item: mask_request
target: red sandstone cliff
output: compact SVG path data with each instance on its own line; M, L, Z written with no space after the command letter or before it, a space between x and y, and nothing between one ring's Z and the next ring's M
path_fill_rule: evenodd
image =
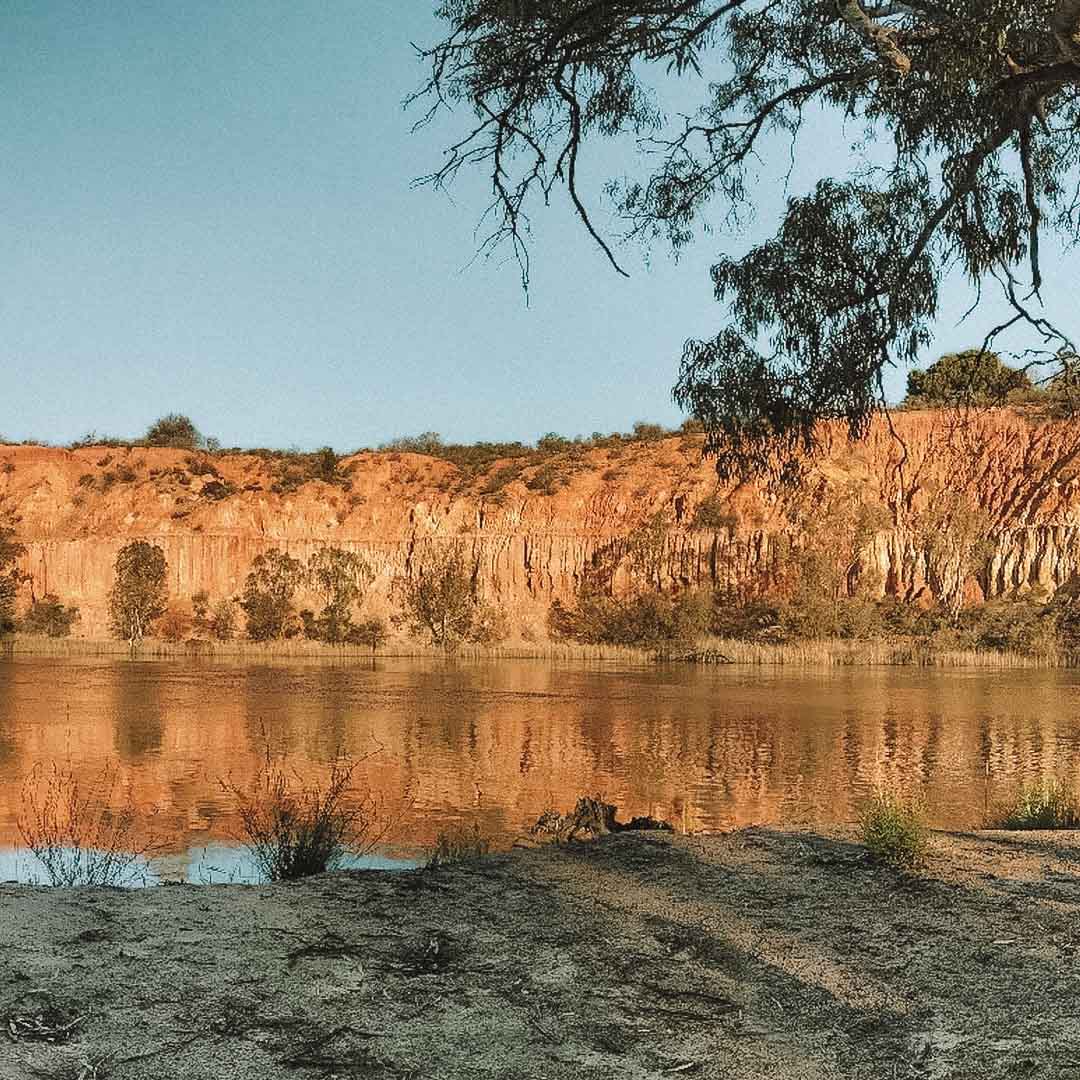
M978 583L967 582L968 595L1034 589L1051 594L1080 568L1080 422L1039 422L1007 409L963 417L931 411L899 414L893 431L882 420L861 443L828 431L827 452L813 465L801 490L784 494L759 485L719 485L696 437L632 443L550 458L493 492L491 480L499 465L471 478L446 461L412 454L362 453L349 458L351 489L312 480L290 494L271 491L280 466L259 455L217 455L210 459L220 476L200 475L187 452L144 448L0 446L0 514L15 516L30 580L25 597L51 592L82 609L78 635L99 638L106 634L105 601L117 549L130 538L149 538L166 552L171 595L182 604L201 589L215 598L237 594L254 556L276 546L302 558L326 543L361 552L377 573L364 608L372 614L392 611L391 584L400 573L415 573L438 544L461 543L475 560L483 594L506 611L516 636L542 637L550 600L571 595L594 554L659 513L668 524L660 573L672 587L728 585L770 572L779 537L799 543L818 526L831 492L846 491L885 508L885 523L864 551L860 571L877 570L884 589L909 599L940 590L921 535L912 523L936 503L958 493L985 511L992 524L993 549ZM713 494L733 513L723 528L695 528L694 509ZM528 488L527 480L548 466L561 484L551 495Z

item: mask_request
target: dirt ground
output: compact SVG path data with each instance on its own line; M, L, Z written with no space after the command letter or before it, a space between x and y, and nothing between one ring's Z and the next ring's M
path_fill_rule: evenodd
M841 832L825 836L754 829L711 838L623 833L592 843L524 850L435 871L330 874L290 886L170 886L137 891L0 889L0 1076L3 1080L137 1078L552 1078L914 1078L1080 1077L1080 839L1054 834L936 835L934 854L922 874L911 878L875 863ZM31 1038L34 1025L53 1032L75 1022L52 1043Z

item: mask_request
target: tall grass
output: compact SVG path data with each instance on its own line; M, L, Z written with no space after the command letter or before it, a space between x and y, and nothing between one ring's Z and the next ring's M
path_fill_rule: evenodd
M914 869L925 859L928 847L928 835L920 807L912 803L903 801L893 794L878 791L862 807L859 818L861 841L873 855L902 869Z
M1030 656L1014 652L969 649L937 651L918 645L894 641L815 640L773 644L712 637L694 643L697 651L722 653L735 664L752 666L831 667L898 666L956 669L1043 669L1076 666L1076 657ZM371 661L373 654L368 646L328 646L320 642L297 638L270 642L201 640L177 643L145 638L137 653L144 659L191 658L229 658L351 660ZM537 660L558 662L599 661L642 663L664 657L652 648L618 645L539 642L488 646L464 644L454 654L457 660ZM130 656L126 642L72 638L52 639L17 634L4 640L13 654L63 657L82 656ZM444 650L412 642L395 642L379 649L376 658L446 659Z
M489 854L491 847L491 839L482 832L478 823L474 823L471 829L464 826L438 833L434 848L429 856L427 866L432 867L479 859Z
M49 769L37 764L24 779L21 814L17 824L26 847L31 851L53 886L113 886L133 884L145 878L146 863L156 849L155 842L139 832L135 809L129 797L120 802L119 777L114 766L105 766L97 782L87 791L71 769L54 763Z
M1074 793L1058 780L1052 780L1044 783L1023 787L1012 805L999 811L987 827L1008 830L1044 830L1080 828L1080 806Z
M857 641L838 639L811 640L786 643L757 643L733 639L709 638L697 643L698 649L723 653L728 659L737 664L818 667L875 666L907 666L949 668L1009 669L1014 668L1046 668L1068 666L1063 659L1027 656L1019 653L969 649L936 651L907 643L887 640Z
M371 755L359 759L334 761L325 782L305 779L281 757L274 757L267 746L261 767L248 785L243 787L223 778L220 782L223 791L234 799L242 827L241 840L267 881L292 881L337 868L348 854L362 855L370 851L384 837L392 822L388 820L382 822L374 796L367 790L359 791L354 784L354 773Z
M300 659L307 658L326 660L345 659L371 661L373 654L368 646L328 646L320 642L297 638L266 642L239 640L223 642L202 640L176 643L144 638L137 655L145 659L189 658L193 657L218 658ZM571 643L523 643L519 645L484 646L464 644L454 652L455 659L476 660L527 659L559 661L648 661L652 655L649 649L611 645L582 645ZM60 657L131 656L127 643L109 640L75 639L56 640L16 635L5 640L15 654ZM375 655L377 659L396 658L446 659L445 650L418 643L399 642L380 648Z

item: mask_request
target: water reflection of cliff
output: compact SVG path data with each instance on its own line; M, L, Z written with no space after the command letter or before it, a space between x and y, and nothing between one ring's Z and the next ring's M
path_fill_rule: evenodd
M859 670L820 674L726 670L587 668L512 661L488 665L390 662L371 667L327 664L249 665L27 660L0 661L0 846L16 844L21 780L36 762L70 761L89 783L106 762L116 762L137 806L177 848L227 837L236 830L219 778L245 783L257 769L264 742L288 751L302 773L328 761L339 749L354 757L381 748L360 771L382 802L392 810L406 794L413 805L397 833L405 845L427 844L449 821L467 819L507 841L551 805L567 807L579 793L600 792L627 814L650 813L691 829L717 829L750 823L821 824L852 819L858 800L876 785L923 796L940 825L975 825L986 802L1005 797L1019 784L1055 774L1075 779L1080 759L1077 678L1072 672L928 673L899 670Z

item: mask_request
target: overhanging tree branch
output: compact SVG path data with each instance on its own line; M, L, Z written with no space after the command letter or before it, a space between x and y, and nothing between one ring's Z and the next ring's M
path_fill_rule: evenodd
M758 209L758 177L774 178L798 160L820 171L819 179L788 199L773 236L733 256L734 237L720 233L712 280L723 311L717 336L685 345L676 397L707 425L709 445L726 468L755 468L814 448L818 421L839 418L857 435L881 403L882 371L914 362L931 343L943 277L958 270L970 284L977 313L984 281L1001 281L1020 325L1049 333L1050 319L1036 308L1050 271L1041 256L1047 232L1080 244L1080 0L726 0L445 0L438 10L450 28L444 41L422 53L432 70L424 91L436 109L467 104L476 118L428 181L446 184L465 167L487 169L493 183L495 226L485 245L508 239L524 260L527 206L548 200L561 184L590 238L617 269L623 270L594 216L578 164L584 147L606 137L635 136L643 175L610 178L606 188L636 239L666 239L676 250L716 223L707 216L719 206L723 228ZM699 94L700 105L669 127L656 92L668 80ZM822 154L819 133L832 115L865 137L837 154ZM815 136L801 135L811 117Z

